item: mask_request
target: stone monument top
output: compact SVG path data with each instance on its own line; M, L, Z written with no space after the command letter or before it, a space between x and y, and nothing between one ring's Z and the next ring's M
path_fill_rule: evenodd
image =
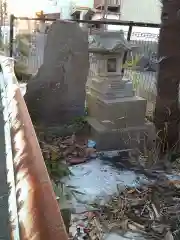
M122 73L123 57L125 52L131 50L132 46L124 37L123 31L99 31L89 37L89 50L90 54L89 58L90 62L90 72L87 85L89 91L97 95L101 98L108 100L116 99L120 97L130 97L134 95L132 82L127 79L122 80Z
M96 32L96 33L89 36L89 52L94 53L101 53L106 54L115 53L119 53L130 50L132 49L132 45L124 38L124 33L121 29L121 31L102 31Z

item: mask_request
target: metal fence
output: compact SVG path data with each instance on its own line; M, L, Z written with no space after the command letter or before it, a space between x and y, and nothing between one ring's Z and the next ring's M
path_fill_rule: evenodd
M124 72L126 77L132 80L135 88L137 90L137 94L145 98L149 101L155 101L156 91L156 77L158 68L157 59L157 51L159 32L158 34L159 29L154 29L156 33L152 33L152 28L146 29L142 29L142 33L135 30L138 28L134 28L131 35L130 40L131 44L135 45L137 47L134 51L129 53L126 60L125 66L125 70Z
M120 22L107 20L105 21L101 21L101 24L105 24L107 25L106 29L111 30L113 25L113 31L118 31L122 29L127 40L131 42L132 45L136 46L135 50L125 55L123 60L124 76L132 80L138 95L145 97L149 101L155 101L156 91L157 57L157 49L159 33L159 24L154 24L127 22ZM49 25L57 19L53 19L27 18L18 18L11 15L10 53L18 61L20 70L24 69L29 75L35 75L40 67L43 63L44 51L45 43L46 45L47 32ZM99 21L76 20L76 21L86 25L99 24ZM90 33L100 29L90 29Z

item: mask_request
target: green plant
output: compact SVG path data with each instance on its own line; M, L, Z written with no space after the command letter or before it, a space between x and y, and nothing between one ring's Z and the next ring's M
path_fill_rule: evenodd
M138 72L134 71L132 71L130 77L131 75L133 85L133 89L136 90L137 90L141 81L140 80L140 74Z
M87 122L86 117L84 116L81 117L78 117L72 120L72 122L68 125L74 125L76 127L80 127L81 128L82 126L82 129Z
M67 164L64 163L62 159L56 158L53 160L46 159L45 162L50 178L52 181L53 189L55 193L61 212L63 218L64 224L66 228L67 233L69 233L69 230L71 218L71 211L72 207L71 205L72 197L74 193L71 193L70 189L67 187L65 185L62 181L61 183L62 178L68 176L72 174L67 165Z
M55 159L57 160L45 160L45 162L50 178L55 182L57 182L64 177L72 175L72 173L69 169L66 163L65 163L61 160Z
M127 68L126 69L130 68L131 69L137 66L137 64L139 61L140 57L136 54L135 56L132 56L131 60L127 60L123 66L123 68Z
M44 134L47 136L55 137L60 136L69 136L73 134L73 133L77 133L81 131L87 124L86 116L81 116L83 117L78 117L73 119L69 122L66 124L56 126L58 125L55 125L50 127L46 127L41 125L38 125L37 121L35 124L36 124L35 128L37 133L42 131L46 133ZM36 114L35 112L34 114Z
M65 177L69 177L73 174L72 173L69 168L64 159L64 153L60 146L61 145L65 146L66 147L64 143L64 145L59 143L56 138L54 138L48 139L47 135L41 132L39 134L39 138L41 138L40 144L44 158L45 162L53 187L62 215L67 232L69 232L70 223L71 219L72 205L73 199L78 199L76 195L82 194L81 192L77 191L75 187L71 186L66 186L65 181L64 183L62 179ZM46 138L46 143L45 141Z
M79 200L78 197L78 195L83 195L83 193L77 190L77 188L73 186L66 186L64 182L60 181L57 183L51 183L53 184L53 188L55 193L57 197L57 199L60 204L60 208L63 209L72 208L72 200L73 198L77 200Z
M72 204L73 198L77 200L78 199L77 195L82 194L81 192L77 191L75 187L71 186L66 186L65 183L60 181L61 182L56 183L52 182L53 188L57 198L64 222L66 229L67 233L69 233L69 229L70 225L72 208L73 208Z

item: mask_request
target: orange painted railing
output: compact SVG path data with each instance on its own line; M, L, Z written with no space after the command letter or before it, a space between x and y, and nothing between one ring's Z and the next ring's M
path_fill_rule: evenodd
M5 88L7 100L10 102L8 109L10 116L9 123L10 123L12 158L14 172L17 212L19 235L21 240L67 240L68 238L57 201L49 177L33 126L24 100L14 74L12 60L4 57L0 57L3 74L1 76L1 86L3 81L7 83ZM14 237L13 228L12 230L12 239L19 239Z

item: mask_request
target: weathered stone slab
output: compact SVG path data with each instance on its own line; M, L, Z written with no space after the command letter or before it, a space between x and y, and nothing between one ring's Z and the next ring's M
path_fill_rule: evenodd
M85 94L85 84L86 84L89 66L88 57L88 33L82 30L77 23L71 22L65 22L59 20L52 24L48 32L47 41L44 54L44 63L40 68L36 76L27 83L27 91L25 97L26 102L32 119L41 123L48 124L63 124L68 122L75 118L84 114Z
M102 151L119 150L133 148L131 149L137 148L142 149L145 145L145 141L148 141L147 137L149 128L150 127L146 124L139 126L135 127L118 129L113 131L108 128L107 128L94 118L89 117L88 120L89 125L90 123L91 129L91 136L94 141L96 141L96 147L97 151Z
M93 95L89 94L87 94L89 116L96 118L99 122L110 130L111 129L120 129L124 128L140 126L144 125L145 121L146 105L146 100L143 98L137 96L131 97L126 97L113 100L107 100L99 99Z

